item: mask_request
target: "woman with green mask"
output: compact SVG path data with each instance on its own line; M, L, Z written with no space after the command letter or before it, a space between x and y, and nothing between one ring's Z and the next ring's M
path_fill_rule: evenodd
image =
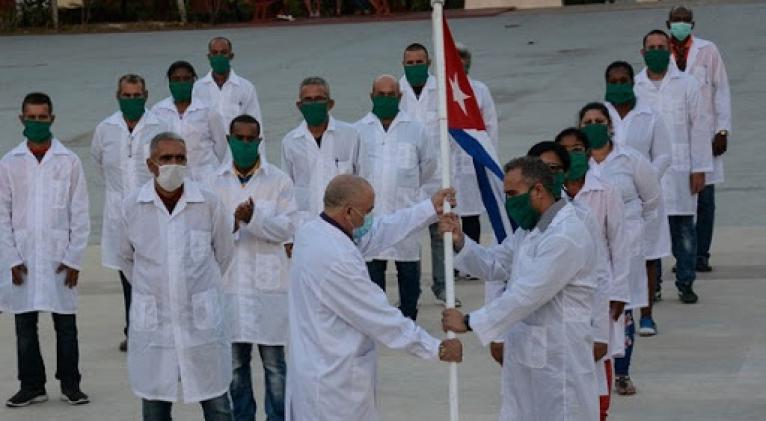
M631 147L639 152L654 165L661 181L671 162L671 144L670 133L663 119L646 104L638 101L633 93L634 73L632 66L626 62L616 61L608 66L605 73L606 89L605 103L614 124L616 142ZM645 226L645 254L649 293L649 305L641 309L641 316L638 333L642 336L655 336L658 330L652 316L652 307L655 297L659 296L657 282L660 270L660 259L671 255L670 229L663 202L662 202L655 218L648 220ZM614 93L620 91L630 92L630 101Z
M213 111L203 102L199 98L192 99L192 89L197 77L195 70L191 64L185 61L177 61L171 64L167 72L168 85L171 95L154 105L152 112L174 132L180 134L185 141L187 150L187 163L191 177L201 182L214 172L226 155L228 146L226 142L226 130L219 114Z
M624 357L615 359L615 386L618 394L626 395L635 394L635 388L629 376L629 367L631 358L633 338L635 331L632 318L632 309L644 307L648 304L648 291L643 249L644 227L645 221L654 217L663 198L656 170L648 160L632 148L613 142L613 126L608 110L602 103L589 103L579 111L579 127L587 139L590 147L589 171L609 181L621 194L625 211L625 221L624 226L627 242L630 246L626 253L629 259L628 283L630 287L630 301L629 308L625 313L625 344ZM620 349L613 350L613 355L621 355ZM565 147L570 146L562 142Z
M594 228L590 232L597 232L596 241L599 248L598 255L604 257L596 273L599 274L592 315L594 350L594 358L597 363L597 374L601 420L606 420L610 405L610 393L614 351L624 344L624 326L622 316L625 306L630 300L628 279L629 271L628 245L625 233L624 205L620 192L609 183L589 170L589 142L585 135L577 128L568 128L558 134L555 141L556 146L566 145L565 152L569 154L571 164L564 183L567 198L572 201L576 209L582 209L592 217Z

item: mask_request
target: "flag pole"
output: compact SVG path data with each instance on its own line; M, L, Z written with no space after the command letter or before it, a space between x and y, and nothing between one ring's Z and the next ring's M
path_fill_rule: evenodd
M446 75L443 27L443 10L444 0L432 0L432 11L433 39L436 62L436 74L438 98L438 113L440 148L440 160L442 184L442 188L449 188L451 183L450 160L450 148L448 130ZM444 251L446 308L455 308L453 250L453 240L451 232L444 232ZM459 421L458 390L457 363L449 363L449 397L450 421ZM444 213L450 212L450 204L445 200L444 207ZM451 331L447 333L447 338L455 338L455 333Z

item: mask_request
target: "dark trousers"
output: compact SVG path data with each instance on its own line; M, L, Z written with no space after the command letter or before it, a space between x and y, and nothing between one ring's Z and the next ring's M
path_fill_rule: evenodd
M635 329L632 310L627 310L625 313L625 356L622 358L614 358L614 364L615 374L618 376L628 376L634 347Z
M676 260L676 284L678 287L691 286L696 278L696 274L695 270L697 250L696 235L694 220L694 216L690 215L671 215L669 219L670 230L672 246L672 253Z
M697 246L697 263L708 264L710 256L710 249L713 237L715 213L715 185L711 185L706 186L698 195L697 217L696 224Z
M477 243L481 242L480 241L481 226L480 225L480 218L479 214L474 216L465 216L461 217L462 227L463 232L470 238Z
M200 402L203 412L203 417L204 421L233 421L231 406L228 394L224 394L219 397ZM162 401L153 401L142 399L142 417L143 421L172 421L172 402Z
M29 312L15 315L15 325L17 340L18 377L24 390L39 390L44 389L46 382L45 366L40 351L38 332L38 312ZM56 344L57 368L55 376L61 383L62 389L70 389L79 387L81 376L78 369L79 355L76 322L76 316L72 314L63 314L51 313L56 334Z
M403 315L413 320L416 320L418 311L417 306L418 300L421 292L420 285L420 261L411 262L395 261L396 266L399 289L400 304L399 308ZM385 272L388 261L382 260L374 260L367 263L368 271L373 282L385 291Z
M121 282L123 294L124 301L125 315L125 324L124 333L127 337L129 326L129 313L131 302L131 298L132 288L130 284L122 271L120 271L119 274Z

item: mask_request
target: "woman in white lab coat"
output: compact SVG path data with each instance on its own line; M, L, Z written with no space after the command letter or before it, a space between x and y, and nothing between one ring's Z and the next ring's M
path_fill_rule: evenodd
M627 243L633 246L627 250L630 258L628 280L630 287L630 303L626 312L626 349L624 358L617 358L615 362L616 386L617 394L632 394L636 392L628 374L635 328L632 319L632 310L648 305L648 291L644 258L644 228L646 220L653 218L662 199L662 195L656 171L652 164L638 152L629 147L613 142L613 126L607 109L602 103L589 103L579 111L579 126L588 139L591 152L588 169L596 175L608 180L622 195L625 211L625 230ZM562 146L570 147L573 145L562 143Z
M622 61L615 61L607 67L605 75L607 85L605 103L613 123L615 142L632 147L653 163L660 181L671 163L671 144L670 133L663 119L645 103L638 101L633 91L634 79L634 71L631 65ZM655 217L647 221L645 228L645 253L649 294L649 305L641 309L641 316L638 333L642 336L655 336L658 330L652 316L652 309L656 291L661 259L671 255L671 245L669 224L663 201L661 202Z

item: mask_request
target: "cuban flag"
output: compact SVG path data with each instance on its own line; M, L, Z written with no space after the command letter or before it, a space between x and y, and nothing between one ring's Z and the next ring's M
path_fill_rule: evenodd
M510 224L505 208L505 195L503 187L504 174L485 126L475 95L465 72L445 17L442 22L443 27L447 98L447 109L449 134L466 153L472 158L481 197L498 244L502 242L510 232Z

